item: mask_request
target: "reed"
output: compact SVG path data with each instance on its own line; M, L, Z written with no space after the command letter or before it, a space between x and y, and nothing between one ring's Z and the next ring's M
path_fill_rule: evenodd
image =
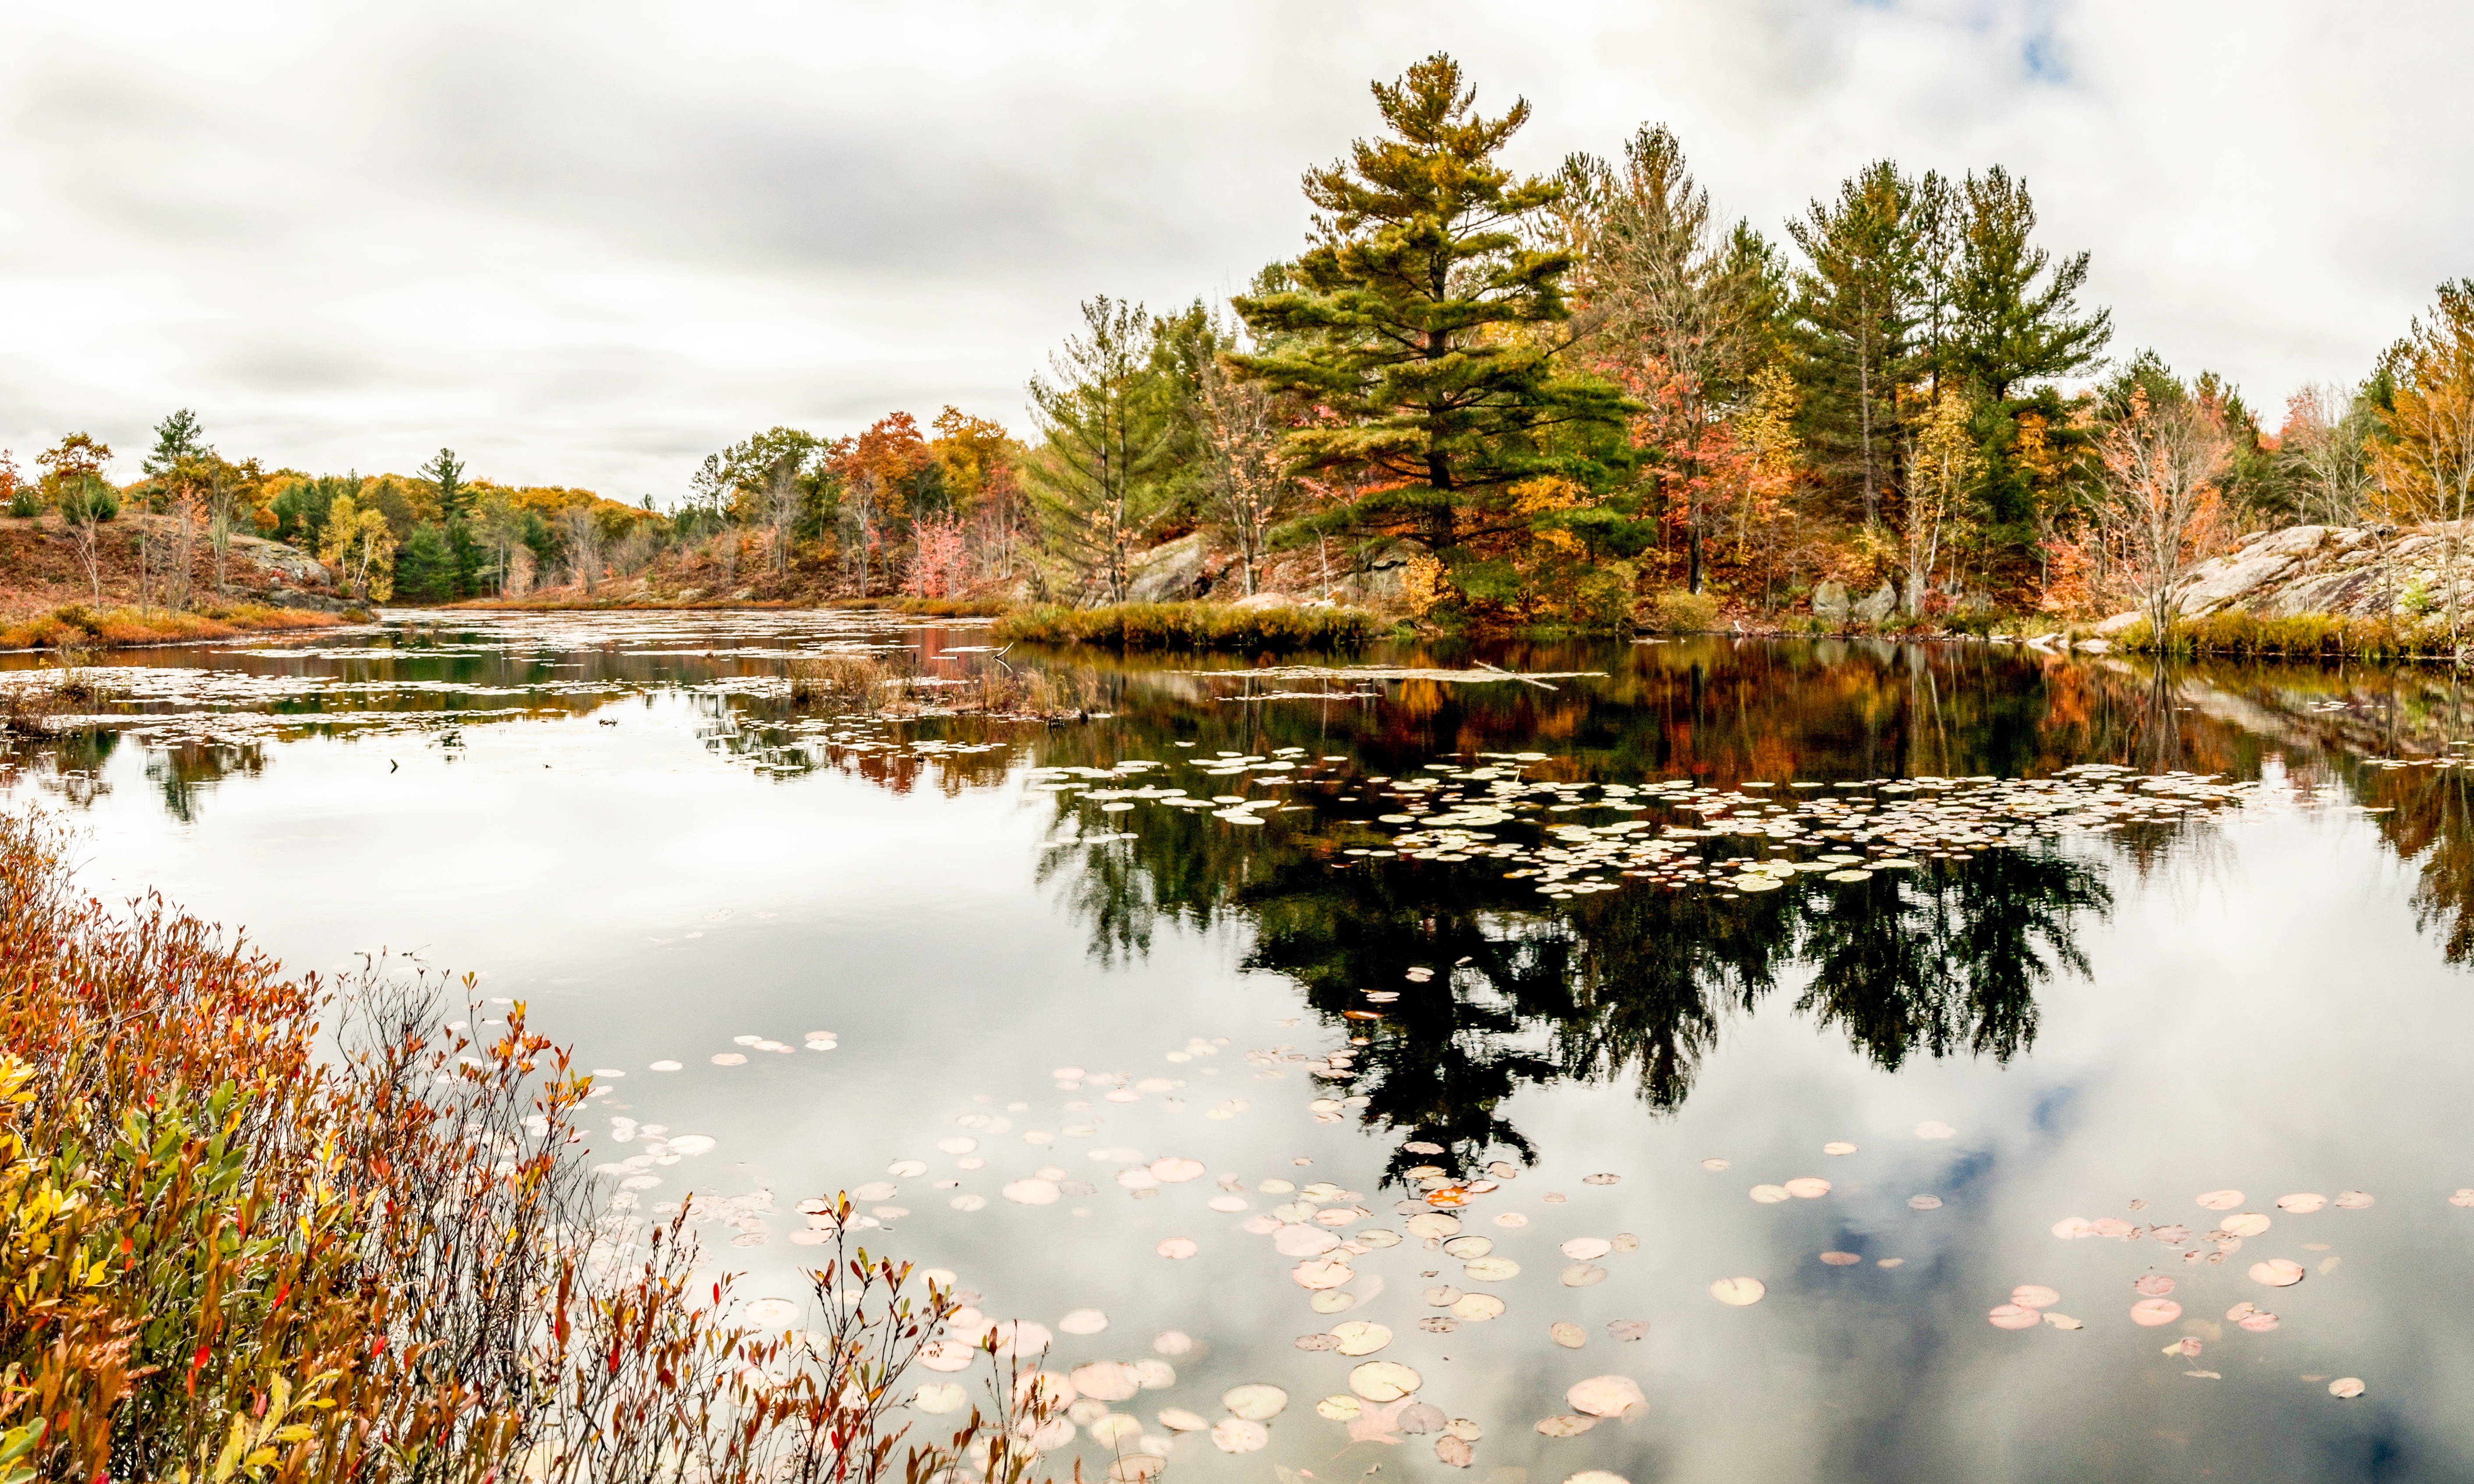
M2151 627L2144 618L2122 631L2113 641L2117 648L2134 652L2224 657L2374 660L2452 660L2458 652L2444 624L2428 618L2410 619L2317 614L2265 616L2243 612L2225 612L2174 623L2161 647Z

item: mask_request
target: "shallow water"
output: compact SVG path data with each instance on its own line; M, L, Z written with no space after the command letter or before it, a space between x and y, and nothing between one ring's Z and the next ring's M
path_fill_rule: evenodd
M338 969L378 946L477 976L483 1017L514 998L604 1078L595 1159L613 1163L687 1133L716 1147L642 1169L642 1214L694 1191L713 1265L747 1271L744 1296L798 1299L802 1198L860 1192L875 1247L955 1272L987 1313L1057 1328L1051 1366L1152 1357L1163 1330L1190 1335L1170 1385L1112 1404L1142 1424L1113 1451L1079 1428L1073 1457L1160 1449L1172 1477L1447 1475L1430 1422L1475 1424L1470 1474L1505 1484L1600 1471L1650 1479L2462 1479L2474 1471L2474 1303L2470 1122L2474 844L2456 693L2428 673L2142 668L1973 646L1686 643L1487 650L1492 664L1598 676L1463 684L1265 673L1238 664L1097 664L1101 716L1062 726L800 719L782 705L782 657L823 646L908 647L930 675L986 667L984 629L820 615L407 615L310 643L142 652L108 665L125 699L69 736L12 755L8 797L64 814L100 895L159 891L306 969ZM1237 1454L1156 1420L1172 1407L1215 1424L1240 1383L1286 1390L1263 1449ZM1316 1413L1369 1360L1414 1367L1419 1402L1348 1424ZM1637 1381L1646 1407L1564 1438L1537 1431L1591 1376ZM1350 1320L1391 1330L1368 1355L1298 1347ZM1426 1240L1429 1185L1489 1253ZM1988 1323L2023 1283L2052 1288L2047 1322ZM2133 1323L2145 1275L2172 1279L2169 1323ZM1354 662L1416 667L1471 657L1401 652ZM1748 1277L1759 1301L1721 1304L1712 1283ZM2302 1266L2289 1287L2249 1276L2272 1258ZM2278 1316L2265 1332L2228 1321L2244 1303Z

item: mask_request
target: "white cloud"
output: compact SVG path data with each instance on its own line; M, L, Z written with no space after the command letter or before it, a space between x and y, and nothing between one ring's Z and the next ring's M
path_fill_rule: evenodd
M407 468L447 442L492 476L673 496L703 451L774 421L844 430L899 405L928 416L948 400L1021 421L1021 383L1094 291L1169 303L1225 294L1301 236L1298 175L1372 127L1365 84L1439 47L1455 52L1494 107L1518 91L1537 108L1517 154L1539 168L1575 148L1609 152L1640 121L1670 122L1723 204L1769 229L1871 157L1956 172L2000 161L2032 183L2051 248L2094 251L2093 299L2115 307L2121 351L2152 345L2177 366L2224 371L2268 412L2300 381L2358 376L2441 278L2469 272L2469 106L2452 75L2474 22L2438 4L2352 11L2307 5L1673 0L1528 12L1497 5L1258 3L1206 6L979 4L651 6L15 6L0 12L0 441L25 454L74 426L133 452L165 411L194 405L225 448L311 467Z

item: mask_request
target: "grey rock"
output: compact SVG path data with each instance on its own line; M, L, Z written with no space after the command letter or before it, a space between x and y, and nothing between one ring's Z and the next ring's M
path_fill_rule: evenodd
M1144 603L1186 602L1201 598L1209 585L1210 554L1202 533L1198 532L1140 553L1128 562L1126 595L1128 602Z
M1845 586L1834 581L1823 581L1813 590L1810 601L1811 610L1814 616L1832 625L1845 624L1851 610L1851 598Z
M1898 594L1889 583L1885 582L1877 591L1853 605L1850 614L1856 622L1865 625L1878 625L1885 621L1896 607Z

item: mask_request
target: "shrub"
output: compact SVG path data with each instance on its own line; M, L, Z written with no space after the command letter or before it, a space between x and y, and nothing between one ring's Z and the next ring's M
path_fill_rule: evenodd
M6 511L12 516L23 518L36 516L41 514L43 506L35 490L30 487L20 487L12 492Z
M607 1205L586 1170L580 1113L592 1084L513 1009L472 1006L470 1033L440 1025L441 982L366 971L333 987L281 978L275 963L152 898L119 918L71 889L61 834L20 816L0 822L0 1461L9 1479L464 1480L757 1479L922 1480L964 1466L1006 1484L1028 1480L1022 1439L1047 1421L1044 1399L1000 1368L983 1412L948 1438L906 1443L904 1374L955 1312L949 1289L914 1290L910 1268L841 1245L854 1218L847 1197L803 1206L832 1230L795 1333L724 1324L733 1280L698 1274L688 1209L648 1233Z
M1241 609L1207 603L1130 604L1085 609L1046 606L1009 614L993 628L996 643L1088 644L1127 650L1232 651L1249 654L1307 650L1353 652L1362 648L1378 633L1378 620L1362 609L1278 607Z
M1720 605L1715 597L1707 593L1692 593L1679 589L1669 589L1654 596L1649 607L1648 625L1656 631L1666 634L1710 633L1718 627Z

